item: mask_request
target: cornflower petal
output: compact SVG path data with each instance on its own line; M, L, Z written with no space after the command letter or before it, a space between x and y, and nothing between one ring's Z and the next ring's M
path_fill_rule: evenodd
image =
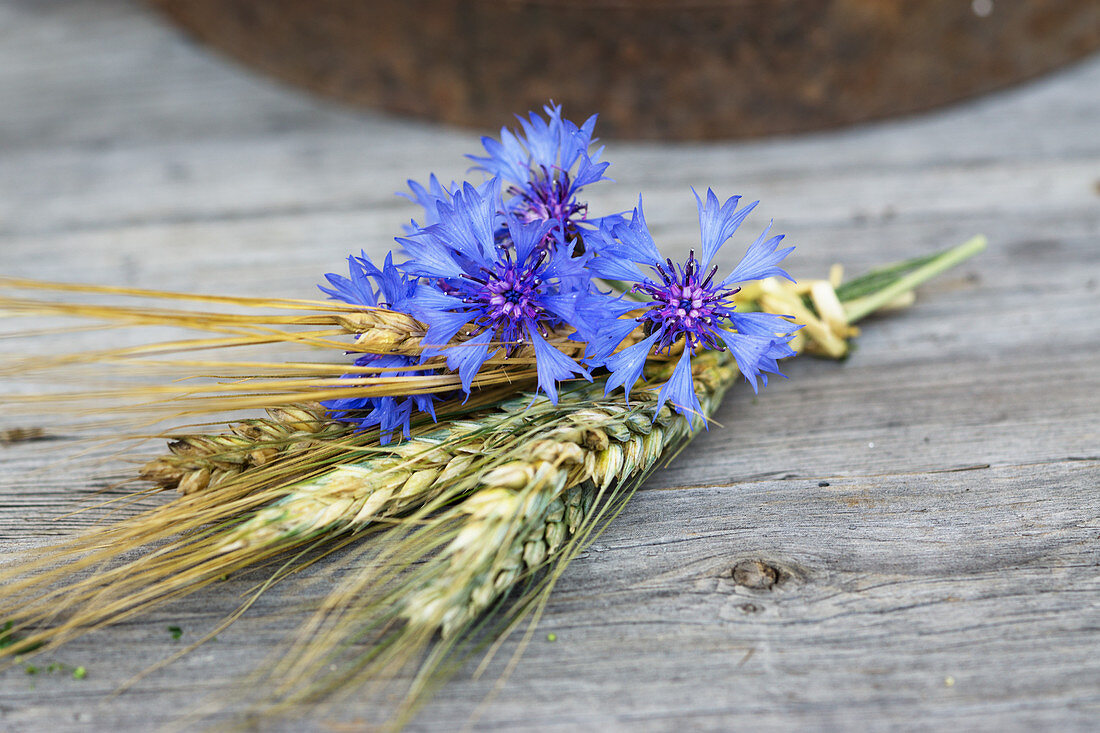
M334 273L327 273L324 278L331 284L333 288L327 288L319 285L319 289L331 298L351 303L374 306L374 296L373 289L365 291L358 288L352 279ZM354 261L354 258L349 257L349 263Z
M722 339L734 357L739 369L752 386L754 393L758 393L757 378L761 371L760 362L770 351L775 341L775 337L770 337L732 332L724 329L719 332Z
M702 415L702 409L695 392L691 367L691 352L685 348L670 378L659 390L656 410L660 410L667 400L671 403L675 410L685 416L690 422L693 417ZM703 427L707 427L705 419Z
M612 257L596 257L590 263L589 268L594 274L607 279L635 282L644 281L646 277L638 266L629 260Z
M601 365L606 364L610 367L613 352L637 327L637 322L632 319L617 319L602 326L595 333L579 334L586 341L585 362L594 365ZM629 383L632 387L634 381Z
M611 249L615 256L655 267L661 264L663 260L649 231L644 214L641 197L639 197L639 202L633 213L632 219L613 228L612 233L619 244L617 248Z
M439 398L431 394L418 394L411 397L412 402L417 410L428 414L433 422L438 422L435 408L435 403Z
M548 116L548 120L544 120L540 115L533 111L529 113L527 119L516 116L524 132L526 146L531 155L532 163L549 168L557 163L564 144L560 106L552 107L547 105L544 109Z
M435 278L451 276L460 269L458 262L451 254L448 248L440 247L436 241L424 234L423 230L419 235L406 238L396 238L397 243L401 244L411 259L401 267L405 272L414 276Z
M738 283L775 276L782 277L794 282L793 278L777 265L795 248L777 249L778 243L782 241L785 235L778 235L774 237L768 238L772 225L770 221L767 227L748 250L746 254L730 275L720 283L720 287L725 288L730 287Z
M462 343L447 349L446 354L448 368L454 371L458 371L464 393L470 394L472 382L478 371L488 358L489 345L495 335L490 331L486 331Z
M769 373L783 376L778 367L778 360L796 355L796 352L788 345L795 332L804 327L785 320L790 317L760 312L734 313L730 320L737 333L763 337L772 339L771 345L765 354L758 361L760 381L766 386Z
M548 276L558 280L562 292L576 291L587 292L592 289L592 271L589 265L593 257L586 253L575 256L571 254L573 247L557 247L548 251L545 267L545 271Z
M774 341L768 351L759 361L759 377L763 385L767 386L769 373L786 378L779 370L778 360L796 355L796 351L789 346L789 342L794 337L792 333L778 338Z
M536 366L539 387L549 398L552 404L557 404L557 382L571 378L574 374L582 376L591 382L591 376L589 372L549 343L535 330L530 330L529 336L536 358Z
M329 273L324 276L332 287L331 289L319 285L320 290L333 299L352 304L373 307L378 304L377 295L369 277L378 270L363 253L361 257L349 256L348 262L350 278L336 273Z
M593 136L594 129L598 118L598 114L593 114L583 122L579 129L580 133L584 136L587 142L586 147L597 140ZM602 146L591 156L593 160L597 160L602 152L603 148Z
M598 182L605 179L604 173L611 163L607 162L596 163L589 156L583 156L577 173L572 182L575 189Z
M436 205L438 201L451 201L452 191L457 189L457 184L453 180L449 187L443 186L434 173L430 174L428 188L411 179L406 182L412 195L398 191L397 195L420 205L424 210L424 221L422 226L415 219L403 227L407 234L413 234L422 228L438 222L438 217Z
M410 308L411 314L423 320L422 316L430 317L435 311L447 311L457 308L462 308L466 305L461 298L446 293L421 281L417 286L412 299Z
M693 193L697 199L702 253L700 260L702 270L708 268L721 246L730 239L740 225L748 215L760 202L755 201L738 210L737 205L742 197L734 195L721 205L712 189L708 188L705 203L692 188Z
M455 192L450 203L438 201L436 205L439 221L424 230L431 238L446 245L481 266L488 266L491 262L489 249L494 249L497 213L501 208L498 179L493 179L479 190L469 183L465 183L460 191Z
M558 318L565 322L582 321L577 312L578 303L581 293L577 291L547 294L541 300L544 309Z
M514 134L505 127L501 127L500 140L485 136L480 139L488 155L487 157L467 156L492 176L512 181L523 181L529 173L530 161L530 156Z
M471 314L466 311L437 311L419 310L414 308L413 315L429 326L422 341L425 356L431 356L444 353L443 349L451 342L461 329L471 321Z
M736 312L729 318L736 331L749 334L775 337L781 334L792 333L804 327L793 323L785 319L792 317L762 312L748 312L744 313Z
M642 341L628 347L606 359L605 364L611 373L607 378L605 394L609 394L617 387L623 387L627 401L632 388L642 376L643 369L653 347L661 333L657 332Z
M545 238L554 226L554 221L543 221L523 222L508 214L506 218L506 228L516 251L516 258L519 263L525 263L538 248L542 245Z
M561 120L563 129L566 134L562 135L562 141L559 153L560 165L563 169L568 170L580 159L585 156L593 141L592 135L598 115L592 115L579 127L572 122L561 118L561 105L552 108L548 107L544 108L547 113ZM588 156L591 163L600 155L598 150L594 157Z
M409 280L405 274L394 265L392 252L387 253L382 269L377 268L364 253L360 260L363 265L363 273L364 279L368 273L378 284L378 290L375 294L378 305L388 307L393 310L405 312L408 299L416 287L415 280Z
M585 291L571 293L567 296L571 310L570 317L562 316L564 320L574 325L576 333L572 339L586 342L586 351L585 360L590 363L609 354L631 332L638 326L634 320L622 320L620 317L639 308L638 302L621 297L611 298L602 293ZM600 351L600 346L609 340L613 340L605 352ZM602 356L596 356L598 351Z

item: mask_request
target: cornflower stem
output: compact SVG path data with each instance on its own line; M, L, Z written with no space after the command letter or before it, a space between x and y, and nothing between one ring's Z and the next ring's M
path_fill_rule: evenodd
M963 262L984 250L988 242L984 235L977 235L963 243L939 254L914 270L895 279L887 285L866 295L844 303L844 311L850 324L854 323L871 314L895 299L935 276Z

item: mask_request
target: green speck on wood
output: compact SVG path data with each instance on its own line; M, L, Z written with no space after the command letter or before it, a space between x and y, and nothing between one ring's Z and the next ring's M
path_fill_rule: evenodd
M552 642L556 641L557 637L555 633L549 633L547 636L547 641Z
M18 649L11 650L14 653L27 653L33 651L42 646L44 642L29 644L24 643L20 644L20 639L13 631L13 622L10 619L0 626L0 649L5 649L12 646L19 645Z
M182 628L178 626L170 626L166 629L170 632L173 640L177 640L181 638L183 634Z
M78 680L83 680L86 676L86 670L84 666L79 666L74 669L72 675L73 679Z
M7 620L0 628L0 649L8 647L14 644L16 640L15 634L12 633L13 623L11 620Z

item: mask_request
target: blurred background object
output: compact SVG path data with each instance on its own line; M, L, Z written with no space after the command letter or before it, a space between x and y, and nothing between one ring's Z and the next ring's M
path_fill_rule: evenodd
M550 97L579 117L600 111L602 135L616 137L675 139L739 138L819 129L923 110L1018 82L1066 64L1100 47L1100 2L1092 0L507 0L148 0L200 39L249 65L297 85L353 103L449 122L482 127L509 123L515 110L537 109Z

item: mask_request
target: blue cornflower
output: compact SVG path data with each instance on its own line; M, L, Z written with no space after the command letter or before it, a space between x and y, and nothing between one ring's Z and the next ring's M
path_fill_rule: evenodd
M606 179L603 175L610 163L598 161L603 147L590 151L595 140L592 136L596 120L595 114L578 127L575 123L562 118L561 106L552 104L544 107L546 119L532 111L526 119L516 116L523 131L514 132L502 127L499 140L486 136L481 139L487 156L467 156L478 164L478 168L506 182L509 198L506 207L511 214L523 221L548 221L553 223L551 244L556 243L570 247L579 244L578 250L583 251L583 227L590 229L599 219L587 219L587 203L580 201L577 195L584 186Z
M660 256L646 225L640 199L631 221L600 229L599 256L593 259L589 267L600 276L636 283L631 290L649 297L641 316L605 326L591 354L612 372L607 381L607 392L621 385L628 394L642 374L646 359L652 353L670 353L673 345L683 340L683 352L670 379L659 390L658 408L668 400L685 416L699 413L700 407L693 388L690 357L700 349L729 349L740 370L757 391L757 377L766 384L768 373L778 373L777 360L794 354L788 344L796 327L781 317L764 313L738 313L732 298L738 290L737 283L774 276L792 278L778 266L793 248L777 249L783 235L769 237L771 224L749 248L744 258L727 277L716 282L717 266L710 267L714 257L758 202L737 209L741 197L735 196L720 205L715 193L708 189L705 203L696 193L701 233L701 258L692 250L682 266ZM639 321L647 334L645 339L613 355L608 355ZM637 265L648 265L653 275L646 275Z
M353 305L388 308L396 311L407 312L408 302L416 287L415 279L410 279L392 263L392 253L387 255L382 268L378 268L366 255L348 257L350 277L330 273L325 276L331 287L320 286L321 290L334 299ZM380 431L380 444L387 444L398 430L408 438L412 414L423 412L436 419L434 405L439 396L418 394L407 397L354 397L329 400L321 403L335 419L357 425L357 430L364 430L377 426ZM385 371L387 376L407 376L424 374L423 369L416 369L420 359L402 355L361 354L355 361L355 365ZM362 373L342 375L346 378L363 377Z
M409 300L409 311L429 327L424 339L426 356L445 354L448 368L457 371L464 390L469 394L475 374L490 357L502 351L506 357L528 342L534 350L539 388L556 402L558 382L578 375L591 379L587 370L548 341L551 332L569 330L587 333L598 331L603 321L591 321L587 314L599 311L586 304L580 313L577 303L600 296L590 290L589 255L573 257L563 248L546 248L542 243L555 224L546 220L525 220L510 212L502 213L499 179L494 178L479 188L467 183L447 200L437 200L437 222L410 237L398 239L411 257L402 267L409 275L422 278ZM503 231L509 246L498 246L499 232ZM448 345L461 332L461 343ZM614 318L604 313L599 318Z

